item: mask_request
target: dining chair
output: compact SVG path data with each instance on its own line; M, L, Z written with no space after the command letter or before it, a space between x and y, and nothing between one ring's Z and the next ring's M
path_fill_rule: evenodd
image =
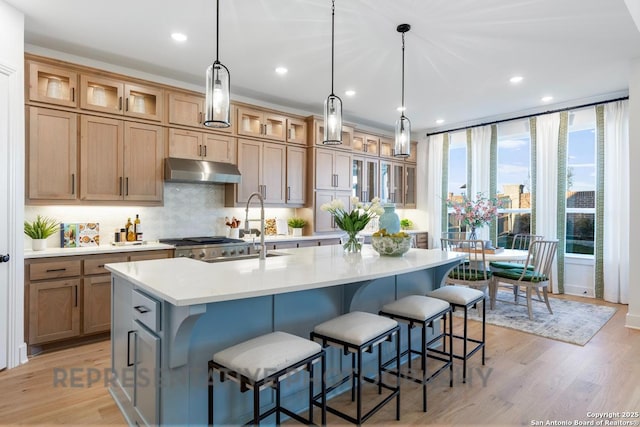
M523 233L518 233L513 237L511 249L527 251L532 241L541 240L545 237L540 235L527 234ZM490 269L492 270L512 268L519 268L526 264L522 261L511 261L507 262L503 261L494 261L489 263ZM513 290L515 303L518 303L519 293L519 288L514 285ZM541 298L538 290L536 287L536 292L539 299ZM533 266L527 265L527 269L533 269Z
M491 277L491 271L487 268L487 264L485 258L485 249L483 240L469 240L453 238L441 238L441 247L443 251L461 252L467 255L466 261L459 264L451 270L445 279L445 283L451 285L461 285L481 290L486 293Z
M543 293L542 297L537 300L544 301L550 313L553 314L548 297L548 289L550 282L553 262L557 248L558 240L534 240L529 246L528 254L524 265L514 268L496 269L492 269L492 274L490 286L490 308L494 309L498 286L503 283L509 286L515 286L516 292L522 285L526 290L526 295L529 319L533 321L532 300L532 293L534 289L537 291L541 289Z

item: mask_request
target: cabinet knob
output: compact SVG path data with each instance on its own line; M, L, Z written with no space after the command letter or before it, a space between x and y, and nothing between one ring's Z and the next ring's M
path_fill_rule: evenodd
M0 255L0 263L5 263L9 261L10 259L10 255L8 254L3 254L5 255Z

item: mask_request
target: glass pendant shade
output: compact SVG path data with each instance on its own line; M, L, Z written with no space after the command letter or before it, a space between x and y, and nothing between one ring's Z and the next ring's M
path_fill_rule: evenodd
M324 107L324 121L323 144L326 145L337 145L342 144L342 102L340 98L333 94L332 94L325 100Z
M408 157L410 154L411 126L410 120L403 115L396 121L395 134L394 157Z
M208 67L206 74L206 89L205 116L204 125L208 127L219 128L225 128L230 126L230 77L228 69L222 64L216 60L213 64Z

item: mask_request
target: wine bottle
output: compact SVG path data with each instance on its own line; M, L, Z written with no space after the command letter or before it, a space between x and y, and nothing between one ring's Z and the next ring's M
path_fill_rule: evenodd
M125 226L127 235L126 241L135 241L135 233L133 223L131 222L131 218L129 217Z

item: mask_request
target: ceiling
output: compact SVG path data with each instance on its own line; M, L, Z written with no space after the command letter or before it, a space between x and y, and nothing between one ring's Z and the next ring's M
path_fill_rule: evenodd
M640 57L640 34L623 0L337 0L335 23L335 93L343 99L344 119L386 130L393 128L401 101L401 38L396 25L408 22L412 28L406 35L406 115L411 119L414 134L525 112L544 111L556 106L616 96L627 92L631 59ZM177 80L204 90L205 69L215 58L215 0L111 0L107 3L83 0L4 0L25 13L25 42L30 46L42 47ZM322 115L322 106L331 89L331 1L325 0L221 0L219 60L231 70L231 94ZM189 39L181 44L170 39L171 32L184 32ZM514 74L524 77L519 85L508 82ZM289 69L283 77L273 71L279 65ZM554 100L545 106L540 99L549 94ZM356 90L355 97L344 96L347 89Z

